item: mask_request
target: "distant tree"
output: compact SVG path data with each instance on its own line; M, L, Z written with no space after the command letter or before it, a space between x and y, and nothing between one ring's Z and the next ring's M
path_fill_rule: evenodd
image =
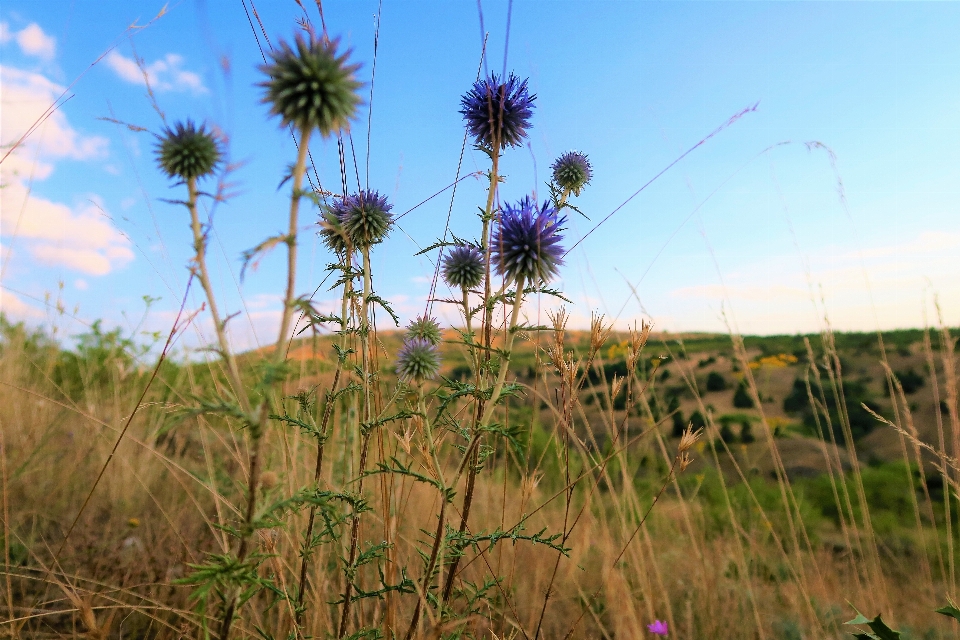
M680 438L687 426L687 424L684 418L682 411L677 410L673 415L671 436L674 438Z
M719 432L720 438L724 443L730 444L734 442L736 438L734 433L730 425L729 421L723 421L720 426Z
M713 371L708 374L706 382L706 388L708 392L716 392L726 390L728 386L726 379L719 372Z
M699 411L694 411L690 417L690 422L693 429L695 430L706 427L707 422L703 414Z
M922 375L917 373L912 367L906 371L897 372L896 376L900 383L905 394L912 394L919 390L925 384L925 379Z
M733 399L734 408L754 408L754 402L748 390L746 380L741 380L736 389Z
M756 440L755 436L752 433L752 426L750 420L743 420L740 425L740 441L744 444L750 444Z

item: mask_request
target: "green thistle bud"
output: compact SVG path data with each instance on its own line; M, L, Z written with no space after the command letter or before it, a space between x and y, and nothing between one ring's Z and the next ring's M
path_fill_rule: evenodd
M346 64L349 52L338 57L336 50L338 42L297 34L294 47L283 41L271 55L272 62L259 67L270 79L259 84L267 90L262 102L271 104L271 113L280 116L284 127L291 124L304 132L317 128L325 136L342 129L347 129L361 100L355 91L363 84L355 80L354 75L360 64Z
M442 338L440 326L434 318L426 315L423 315L418 317L407 326L407 337L425 340L433 345L437 345L441 342Z
M201 178L214 172L221 161L221 151L218 139L202 125L198 127L188 119L186 123L180 122L175 124L173 128L164 128L156 149L157 161L162 171L172 178L176 177L185 180Z
M434 378L438 374L440 366L440 357L436 346L425 340L417 338L408 338L398 353L398 359L396 369L397 373L401 380L408 382L413 381L419 384L425 380Z

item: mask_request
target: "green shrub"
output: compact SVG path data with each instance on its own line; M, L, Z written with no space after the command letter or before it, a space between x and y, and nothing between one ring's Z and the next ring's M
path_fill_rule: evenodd
M729 387L726 380L720 372L713 371L708 374L706 381L706 388L708 392L716 392L725 390Z
M745 380L741 380L736 389L733 399L734 408L754 408L754 402L748 390L747 384Z

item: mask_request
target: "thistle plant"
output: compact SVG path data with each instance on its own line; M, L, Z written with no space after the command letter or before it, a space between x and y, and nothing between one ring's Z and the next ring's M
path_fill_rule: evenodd
M200 221L197 206L201 193L198 189L198 181L213 175L221 163L222 156L221 141L203 125L198 126L188 120L163 129L156 147L156 157L159 168L169 177L180 181L187 186L187 201L183 203L190 215L190 223L194 244L194 255L192 269L201 284L209 306L220 354L225 363L230 384L244 411L249 411L249 404L236 360L230 348L225 331L226 321L220 314L209 275L206 257L207 235Z
M158 161L165 174L186 181L188 189L187 207L190 211L196 251L196 269L208 299L220 347L220 355L225 361L237 405L237 411L230 410L231 401L210 405L225 407L228 413L241 416L250 437L247 498L242 525L234 531L239 541L235 556L219 560L221 566L256 567L248 562L251 551L251 538L256 527L257 490L260 485L262 438L271 416L280 413L274 395L282 382L286 343L289 337L296 296L295 272L297 260L299 205L304 194L302 188L310 136L317 129L324 137L347 127L360 101L356 91L361 84L353 78L358 66L347 64L347 54L338 55L336 42L298 34L292 47L283 41L271 55L271 61L260 68L269 78L260 85L266 90L263 101L270 105L271 113L280 116L282 124L294 128L298 150L293 170L287 235L278 239L288 247L287 279L278 337L263 380L257 387L261 392L256 409L252 408L224 332L224 322L218 311L205 264L205 239L196 212L196 181L214 171L222 156L217 140L202 127L198 128L190 122L165 130L158 148ZM198 574L220 581L225 580L224 610L219 631L220 640L228 640L238 607L248 586L226 578L215 563L198 569ZM269 241L260 247L272 245Z
M473 533L469 524L478 475L501 442L520 450L517 428L509 426L507 399L521 394L524 386L510 379L515 341L526 328L522 311L532 295L559 294L547 287L563 266L565 217L560 211L589 184L593 171L585 154L567 152L553 164L552 201L540 203L527 196L499 205L500 163L505 151L522 145L531 128L535 99L525 78L491 75L475 83L460 100L467 133L490 161L485 205L480 208L479 242L456 241L439 265L444 282L455 292L452 302L462 311L462 341L448 340L430 308L407 324L399 349L391 355L378 337L375 309L383 309L400 325L388 302L376 293L372 258L395 226L393 206L381 192L367 188L333 198L318 185L304 189L309 142L316 131L327 138L347 128L359 104L357 66L337 51L339 42L307 33L277 45L264 67L263 100L293 134L297 148L290 179L288 230L245 253L246 260L275 246L287 246L287 276L277 340L258 368L260 378L247 388L230 347L207 272L204 229L197 214L198 182L215 172L222 162L221 141L204 127L188 121L165 130L156 153L162 172L186 183L196 255L193 268L207 295L231 396L204 402L198 412L219 412L242 423L248 438L246 493L237 526L220 523L234 538L236 547L199 566L189 579L203 599L217 592L223 601L218 638L228 640L246 602L261 593L282 603L277 633L259 630L270 637L310 638L309 592L318 567L335 565L339 574L339 597L332 606L331 633L338 638L360 638L378 634L411 640L422 631L425 620L444 625L463 602L464 619L477 610L496 581L469 598L454 589L462 556L469 548L494 547L503 540L524 541L554 550L558 566L576 519L565 521L562 534L524 533L522 521L509 529ZM297 297L295 277L301 202L305 197L318 207L317 236L334 261L327 267L338 277L332 288L340 292L339 316L317 312L308 296ZM309 326L333 326L336 360L332 378L285 397L286 354L296 311ZM270 425L297 429L316 443L311 482L269 507L260 502L284 490L279 474L262 471L263 440ZM402 487L407 480L427 485L440 497L434 530L419 553L419 572L400 562L393 514L405 499ZM566 314L557 314L557 337L550 355L560 380L566 471L568 516L573 502L569 447L576 397L583 380L562 338ZM293 524L302 510L306 521L297 537L298 570L268 557L283 553L276 535L263 532ZM441 352L453 342L466 351L472 379L465 383L443 377ZM366 610L355 603L374 598L383 603L377 630L357 625ZM334 470L324 473L324 451L332 436L344 444ZM599 353L610 328L594 330L587 367ZM373 534L364 514L379 507L383 531ZM391 456L384 434L395 426L396 450ZM677 464L681 470L689 464L687 441ZM258 536L270 542L259 552L254 543ZM634 366L645 336L631 352ZM342 485L325 487L325 475ZM458 527L449 522L451 513L459 513Z

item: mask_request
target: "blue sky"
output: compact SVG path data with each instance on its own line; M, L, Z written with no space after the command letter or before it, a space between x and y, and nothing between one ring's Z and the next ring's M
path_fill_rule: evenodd
M528 147L508 150L500 167L508 178L499 195L506 202L544 188L553 158L572 148L589 154L596 178L576 203L591 219L571 218L568 247L682 153L746 106L760 105L668 171L571 252L557 284L573 300L574 320L583 324L595 310L626 323L649 317L659 329L725 331L727 322L748 333L816 332L827 315L835 328L853 330L918 326L935 320L933 302L938 296L947 324L960 324L960 34L960 5L954 3L513 2L506 68L528 78L538 98ZM228 135L234 197L217 208L211 252L216 285L233 320L233 339L245 347L272 341L285 259L272 255L239 282L240 254L284 226L286 192L276 188L295 152L292 141L260 102L260 52L240 0L185 0L165 6L159 2L8 0L1 6L2 116L0 143L10 145L65 90L70 99L3 163L0 220L1 309L12 318L57 325L69 335L98 318L133 329L143 316L143 295L157 298L142 328L167 330L184 292L191 243L184 210L162 201L182 194L154 168L154 136L107 121L107 117L157 132L164 123L148 96L134 56L142 58L159 109L170 123L189 117L218 127ZM464 132L458 102L478 71L483 31L476 2L386 2L382 5L367 175L367 108L351 128L360 181L386 194L400 213L454 181ZM407 215L373 257L377 289L408 318L422 311L434 268L427 257L413 255L443 233L450 191ZM362 65L359 78L370 83L377 1L323 3L327 27ZM476 206L483 203L483 181L471 177L458 185L450 229L462 237L477 235ZM302 12L292 0L253 3L272 43L293 37ZM485 69L503 70L508 3L483 1L483 28L489 33ZM328 256L307 231L297 278L302 293L320 284ZM340 190L336 144L317 139L311 146L323 186ZM467 146L461 175L485 169L485 156ZM201 315L185 343L199 345L210 337ZM527 307L533 320L553 303L545 300ZM320 24L314 2L305 2L310 20ZM440 308L444 321L456 324L456 315ZM192 294L187 307L198 309L202 299Z

